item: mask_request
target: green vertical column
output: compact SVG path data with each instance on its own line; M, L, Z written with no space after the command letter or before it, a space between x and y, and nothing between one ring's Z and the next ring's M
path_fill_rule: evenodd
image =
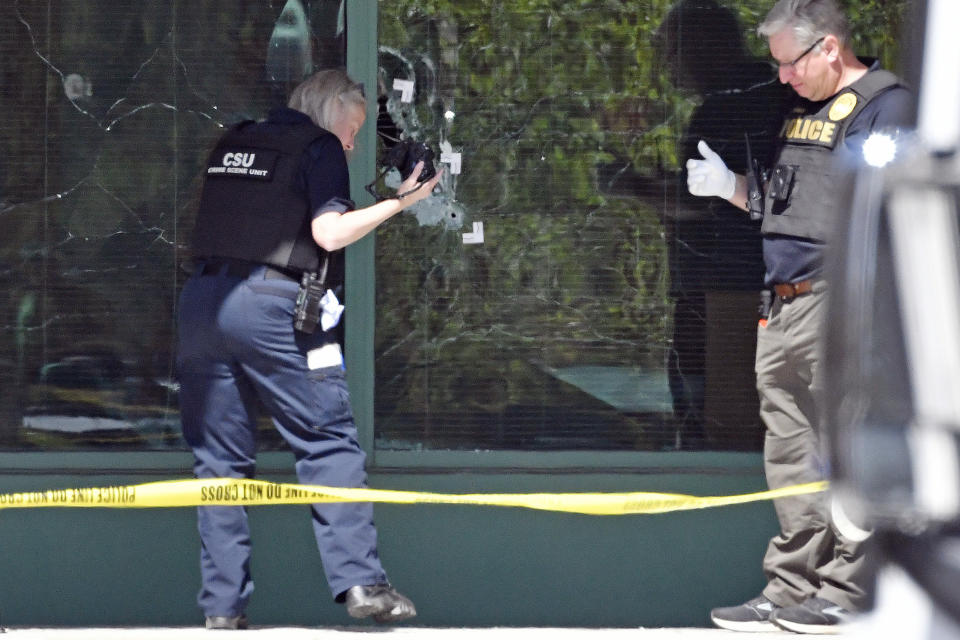
M375 232L348 247L346 253L346 306L348 319L346 329L346 357L350 393L361 445L370 455L373 463L374 422L373 418L374 386L375 268ZM359 207L367 206L374 201L362 187L373 180L376 170L377 70L377 0L346 0L347 71L355 81L365 83L367 98L367 122L357 136L357 147L350 165L352 197Z

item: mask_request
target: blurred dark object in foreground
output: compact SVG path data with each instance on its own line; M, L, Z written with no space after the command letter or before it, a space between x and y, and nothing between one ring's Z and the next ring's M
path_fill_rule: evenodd
M932 0L917 9L914 24L927 27L923 36L922 74L914 74L919 95L916 133L880 141L897 145L895 160L885 165L866 154L851 196L851 216L840 234L830 272L831 292L826 349L828 408L834 525L847 536L875 535L885 568L879 581L875 629L899 619L909 622L900 636L885 630L884 637L943 638L960 636L960 328L960 105L960 41L949 31L960 19L960 7L955 0Z

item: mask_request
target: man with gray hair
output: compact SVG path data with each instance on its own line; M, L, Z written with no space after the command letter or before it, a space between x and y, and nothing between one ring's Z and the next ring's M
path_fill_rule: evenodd
M912 110L910 95L894 75L853 53L847 20L834 0L779 0L757 30L766 38L782 84L789 83L795 95L767 173L749 167L750 178L730 172L721 158L702 141L698 148L704 158L687 160L689 192L697 196L718 196L764 219L761 228L767 288L772 291L771 304L759 326L755 366L762 418L766 427L764 454L766 479L771 489L817 481L826 478L820 419L823 387L820 340L828 284L823 280L823 256L837 224L846 217L844 194L854 163L871 133L895 128L908 122ZM763 563L767 584L760 595L741 605L714 609L710 615L716 626L737 631L762 631L779 627L802 633L836 633L852 614L869 606L872 573L862 544L842 537L830 524L823 493L775 500L781 532L770 541Z

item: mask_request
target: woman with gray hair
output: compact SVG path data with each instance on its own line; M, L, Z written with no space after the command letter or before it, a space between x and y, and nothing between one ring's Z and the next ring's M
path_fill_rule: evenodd
M195 267L180 296L178 367L183 432L194 453L196 478L254 477L258 405L263 405L295 455L297 476L302 484L347 487L365 487L365 455L359 445L344 375L343 358L335 331L343 308L335 294L343 284L342 250L406 207L430 195L441 175L420 183L421 163L401 185L396 196L358 210L351 200L346 156L366 118L366 103L361 87L340 70L325 70L312 75L294 90L287 108L273 109L263 122L245 121L233 127L220 139L208 161L192 245ZM416 615L412 602L391 587L379 558L371 503L312 504L313 528L329 586L336 601L344 603L349 616L390 624ZM206 617L206 628L235 629L247 626L245 610L254 587L249 567L251 538L244 507L198 507L202 584L197 600Z

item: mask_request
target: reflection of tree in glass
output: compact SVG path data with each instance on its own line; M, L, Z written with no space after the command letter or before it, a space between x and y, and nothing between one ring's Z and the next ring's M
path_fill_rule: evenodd
M549 393L537 366L562 367L573 363L638 367L662 372L672 338L673 303L663 203L675 201L684 134L699 99L671 84L654 48L655 32L673 3L663 0L599 4L585 0L559 3L531 0L504 2L404 0L380 4L381 69L387 89L401 58L409 64L396 74L434 89L435 100L417 99L406 118L427 131L444 131L453 148L463 151L463 174L457 179L456 194L468 220L484 221L485 243L464 247L458 234L436 227L398 224L378 234L377 401L378 431L386 414L399 422L415 414L423 432L437 432L426 415L459 415L476 433L496 423L506 430L529 427L531 434L551 419L553 408L586 402L574 391ZM598 188L598 167L614 163L656 181L658 201ZM485 380L502 380L499 392L483 399L483 418L465 388L480 388ZM753 25L770 2L749 0L735 4L742 23ZM527 422L504 418L522 404L552 408ZM647 426L632 434L637 447L659 446ZM597 412L594 427L617 420L612 411ZM749 33L747 49L761 53L763 44ZM456 115L448 125L441 121L447 109Z

